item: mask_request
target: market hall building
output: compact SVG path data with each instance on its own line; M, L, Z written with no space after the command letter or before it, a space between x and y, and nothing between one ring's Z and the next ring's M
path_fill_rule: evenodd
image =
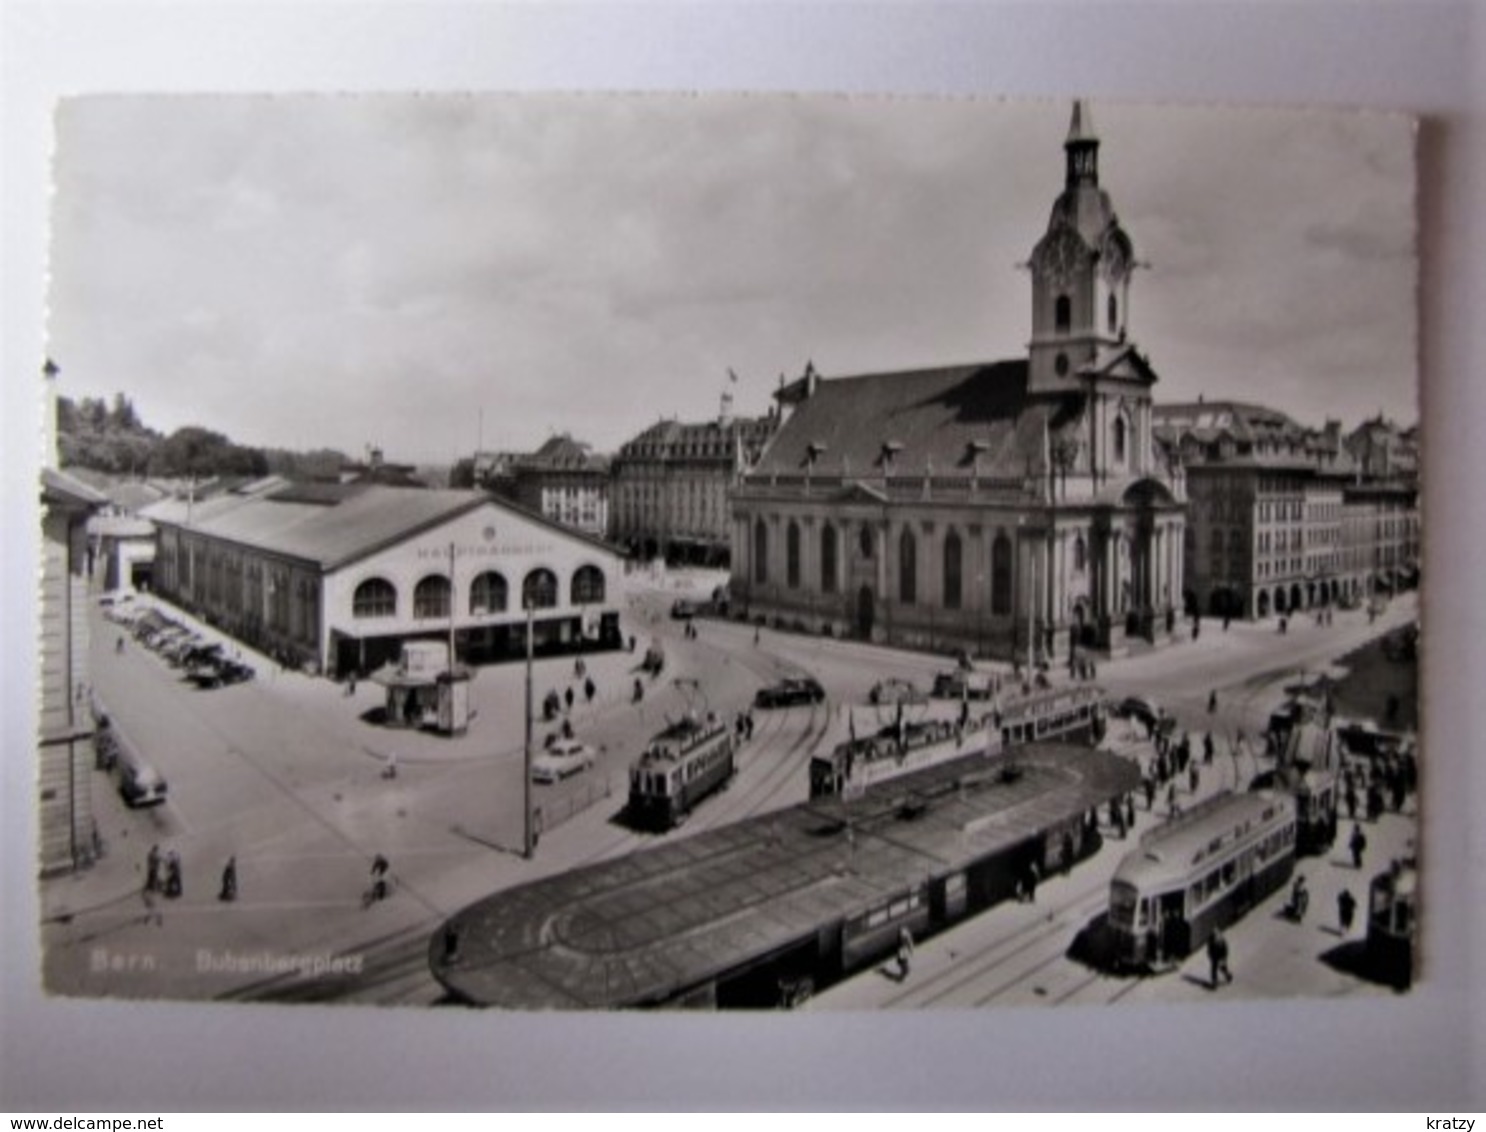
M1183 593L1185 482L1179 462L1152 434L1152 388L1158 378L1128 333L1134 249L1098 179L1098 142L1084 106L1076 103L1066 144L1066 185L1030 258L1032 334L1026 358L825 380L808 366L806 375L776 395L794 410L734 495L731 597L735 612L764 623L934 650L963 649L986 657L1047 659L1078 648L1117 653L1132 639L1160 640L1172 632Z
M159 530L154 583L158 594L249 645L294 666L336 676L367 674L398 659L406 641L453 640L456 662L477 664L525 656L528 605L533 611L533 647L541 655L618 647L621 561L608 545L480 492L389 487L369 484L288 484L274 479L205 501L169 500L146 509Z

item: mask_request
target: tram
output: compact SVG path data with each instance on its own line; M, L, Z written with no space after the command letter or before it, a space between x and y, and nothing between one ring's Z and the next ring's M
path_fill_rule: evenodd
M810 798L857 797L869 784L954 757L988 752L991 732L978 724L963 728L951 720L908 721L900 719L869 736L851 739L838 745L829 753L813 756L809 765Z
M1037 741L1085 738L1095 743L1102 741L1106 726L1106 695L1101 688L1089 683L1035 691L1009 704L997 719L994 713L991 718L999 730L1001 745L1010 746Z
M631 825L662 832L681 824L698 804L714 792L726 786L736 771L734 731L710 712L704 719L690 712L653 737L643 754L630 768L630 787L626 815Z
M1272 792L1237 794L1226 791L1207 799L1180 817L1143 835L1140 845L1125 856L1112 878L1108 916L1115 965L1123 969L1159 970L1170 966L1204 945L1214 931L1230 925L1289 879L1295 864L1297 823L1293 798Z
M810 797L855 797L870 784L952 758L979 753L988 754L1030 742L1084 740L1097 743L1103 737L1105 726L1105 694L1092 684L1034 691L1011 702L1004 710L991 710L960 725L952 720L906 721L900 718L869 736L849 739L829 752L812 757L809 767Z
M1374 877L1370 884L1366 944L1368 963L1374 974L1383 981L1399 989L1406 989L1412 984L1418 911L1417 870L1413 861L1394 861L1389 870Z

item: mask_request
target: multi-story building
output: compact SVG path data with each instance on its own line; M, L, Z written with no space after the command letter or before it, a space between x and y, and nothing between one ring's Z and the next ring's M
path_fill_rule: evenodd
M778 395L795 409L735 494L731 595L735 608L751 617L798 628L934 649L959 648L994 656L1051 656L1079 646L1119 652L1130 638L1161 639L1173 629L1182 583L1185 486L1181 468L1155 440L1151 409L1156 373L1130 339L1128 317L1135 252L1098 177L1098 143L1083 105L1076 104L1066 144L1066 184L1031 255L1032 338L1025 358L824 380L812 369Z
M1340 603L1349 604L1409 580L1405 567L1417 563L1416 491L1404 482L1379 483L1366 475L1350 441L1343 441L1339 422L1331 421L1321 430L1305 427L1280 411L1237 401L1203 401L1157 407L1157 433L1178 452L1185 467L1190 504L1185 541L1185 612L1225 617L1260 618Z
M45 876L91 865L95 855L95 822L92 795L92 776L95 758L90 676L86 523L95 510L105 505L107 498L75 478L51 468L41 470L42 526L40 672L40 733L38 739L38 775L40 834L40 870Z
M755 463L781 423L777 409L760 418L733 418L730 395L725 396L717 419L693 424L663 419L623 445L613 462L609 538L637 556L711 564L728 564L731 555L729 499L742 474Z
M604 538L608 534L610 465L607 457L594 454L589 447L564 434L549 438L536 452L477 452L471 460L461 462L451 477L451 486L458 488L474 487L512 501L559 524L595 538Z

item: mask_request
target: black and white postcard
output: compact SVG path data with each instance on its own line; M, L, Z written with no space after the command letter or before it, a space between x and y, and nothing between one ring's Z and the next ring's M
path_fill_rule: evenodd
M1416 121L1402 114L1117 103L776 95L301 95L76 96L57 106L45 389L42 689L36 800L42 983L54 996L497 1009L916 1010L1400 995L1431 972L1420 956L1420 632L1421 546Z

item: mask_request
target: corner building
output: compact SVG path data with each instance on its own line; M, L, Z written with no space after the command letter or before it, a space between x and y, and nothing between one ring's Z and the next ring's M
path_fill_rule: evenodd
M1156 374L1128 334L1134 249L1098 179L1098 142L1083 104L1075 104L1066 145L1066 182L1030 258L1032 334L1026 358L828 379L812 370L776 395L793 412L733 497L732 601L746 617L787 627L934 650L961 648L983 656L1052 658L1078 648L1117 654L1132 640L1159 641L1172 632L1183 589L1185 482L1179 463L1153 436L1151 405Z

